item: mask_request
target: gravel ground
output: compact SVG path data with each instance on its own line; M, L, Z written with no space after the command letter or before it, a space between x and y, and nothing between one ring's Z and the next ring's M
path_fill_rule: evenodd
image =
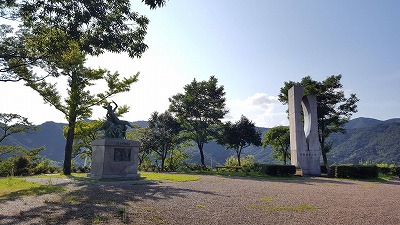
M302 178L298 180L262 180L242 178L230 178L218 176L200 176L201 180L188 182L143 182L139 183L127 182L102 182L92 183L62 179L36 179L35 182L65 186L67 191L55 194L47 194L9 200L0 200L0 224L186 224L320 224L393 224L400 225L400 179L381 183L323 178Z

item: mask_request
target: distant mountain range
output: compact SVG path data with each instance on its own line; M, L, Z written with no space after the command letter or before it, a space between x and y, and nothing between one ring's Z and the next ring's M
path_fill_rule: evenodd
M329 163L348 163L357 164L361 162L384 163L391 163L400 164L400 118L383 121L370 118L357 118L350 121L345 125L346 134L332 134L327 141L332 141L333 147L328 156ZM14 134L5 139L2 143L4 145L19 145L29 149L45 146L47 148L41 154L55 161L62 162L64 157L65 140L62 133L62 129L67 124L51 122L46 122L38 126L41 128L37 131L31 131L25 134ZM211 165L223 164L230 155L234 155L234 151L225 150L225 148L213 142L204 145L205 159L207 165ZM270 148L264 149L252 146L243 150L243 157L249 154L254 155L256 161L260 162L279 163L270 157L272 151ZM188 161L199 163L200 159L197 148L194 146L186 151L192 156ZM146 126L146 121L133 122L141 126ZM259 128L263 135L269 128Z

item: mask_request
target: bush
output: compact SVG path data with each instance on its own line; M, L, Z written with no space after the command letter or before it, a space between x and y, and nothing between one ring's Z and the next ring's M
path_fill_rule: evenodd
M354 178L359 179L357 178L366 179L377 178L379 174L379 169L377 166L373 165L337 165L335 166L331 166L331 170L332 174L333 177L342 178Z
M138 170L140 171L149 172L154 172L155 170L155 164L154 166L149 158L145 158L138 166Z
M296 171L296 167L293 165L277 165L265 164L255 163L254 166L254 170L258 172L273 176L291 176L295 175Z
M32 173L35 174L39 174L52 173L60 171L58 170L60 169L56 166L54 166L55 164L55 162L51 160L47 159L45 159L36 164L32 170Z
M83 167L78 167L77 170L78 173L90 173L90 170L91 168L87 166Z
M320 168L321 173L323 174L327 174L328 172L327 166L323 165L321 165Z
M27 157L21 156L14 158L14 175L17 176L24 175L28 175L30 174L31 164L32 164L30 160Z
M400 166L396 167L395 166L394 171L395 171L394 174L395 175L399 177L400 179Z
M252 155L248 155L244 157L246 158L241 158L241 166L239 166L238 162L237 157L236 157L232 155L226 159L224 166L233 168L231 169L224 169L228 171L234 170L235 171L241 170L247 172L249 172L253 170L254 168L254 156Z
M8 159L7 160L1 161L0 164L0 177L14 176L14 162Z
M396 175L396 169L394 164L389 164L391 165L385 164L377 164L377 166L379 169L379 173L387 175Z
M199 164L189 163L185 165L187 166L186 167L185 171L210 171L212 170L210 166L206 166L204 169L203 165Z

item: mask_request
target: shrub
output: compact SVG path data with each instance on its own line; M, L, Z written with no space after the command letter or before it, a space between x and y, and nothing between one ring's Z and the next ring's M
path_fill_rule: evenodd
M87 166L83 166L85 167L78 167L77 170L78 173L89 173L91 168Z
M377 164L377 166L379 169L379 173L387 175L395 175L396 171L395 165L393 164L387 165L389 164Z
M147 172L151 172L155 171L155 164L154 166L149 158L144 158L144 159L138 166L138 170L141 171Z
M379 174L379 169L377 166L373 165L336 165L338 166L333 166L331 167L332 175L333 177L342 178L360 178L362 179L377 178Z
M248 155L244 157L246 158L241 158L241 166L239 167L238 161L236 157L232 155L226 159L224 166L228 167L232 167L232 169L225 169L228 170L233 170L237 171L238 170L242 170L248 172L249 172L254 169L254 156L252 155Z
M33 167L32 172L34 174L53 173L59 170L59 168L55 166L55 162L49 159L44 159L38 163Z
M400 179L400 166L398 166L394 168L394 172L395 170L394 175L395 175L399 177Z
M321 173L323 174L327 174L328 173L327 166L323 165L321 165L320 168Z
M254 166L254 170L258 172L273 176L291 176L295 175L296 171L296 167L293 165L277 165L265 164L255 163Z
M0 164L0 177L14 176L14 162L8 159L7 160L1 161Z
M210 171L212 170L210 166L206 166L204 169L203 165L191 163L189 163L186 165L186 169L184 170L189 171Z
M28 175L30 174L31 164L32 164L30 160L27 157L21 156L14 158L14 175L18 176L23 175Z

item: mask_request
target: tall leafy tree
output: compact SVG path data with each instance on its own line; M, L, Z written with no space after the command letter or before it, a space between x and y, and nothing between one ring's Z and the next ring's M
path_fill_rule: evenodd
M359 100L356 96L356 94L351 94L346 98L341 81L342 75L332 75L321 81L315 81L309 76L304 77L300 82L289 81L284 83L284 87L280 89L279 100L286 105L288 102L288 90L294 85L300 85L304 87L304 95L316 95L317 99L318 129L319 139L321 146L324 165L327 165L327 154L332 147L332 143L326 141L328 136L335 132L343 133L346 131L343 127L350 119L353 114L357 112L357 103Z
M290 136L289 127L285 126L278 126L276 127L270 128L265 134L262 143L262 147L265 148L269 145L273 148L274 154L271 156L283 162L285 166L287 163L287 159L291 160L290 159Z
M218 80L213 76L211 76L208 81L203 81L199 82L195 79L189 84L184 87L184 93L179 93L169 98L170 103L169 110L175 114L185 129L188 139L195 142L200 152L201 162L204 167L205 165L204 154L203 150L204 144L216 138L217 132L217 127L221 124L221 120L228 111L225 108L225 101L226 103L224 88L223 86L218 86Z
M240 162L241 154L243 149L252 145L257 146L261 146L261 132L256 128L254 123L252 122L246 117L242 115L239 121L238 121L233 124L231 122L227 122L224 126L221 137L218 139L218 143L225 146L228 149L233 149L235 150L238 162L238 166L241 166L241 160Z
M160 114L157 112L153 112L148 122L148 126L144 132L141 139L143 147L156 153L161 159L161 170L164 171L165 169L165 161L168 155L172 152L174 148L182 142L182 140L179 135L181 127L176 118L174 118L170 112L166 111L166 112Z
M56 0L52 1L42 0L17 2L12 0L0 1L0 12L10 18L18 18L21 22L20 30L13 35L10 26L1 26L0 39L0 48L4 53L0 55L1 77L2 81L24 80L27 85L39 93L45 101L64 113L68 121L68 130L65 150L64 169L64 174L70 174L75 125L76 121L91 116L91 106L104 104L106 99L118 93L129 91L132 83L137 81L138 74L121 80L118 73L111 73L102 69L93 70L85 67L85 60L88 55L98 56L106 51L119 53L127 52L130 57L141 57L142 53L147 49L147 45L143 42L149 20L132 11L129 0L71 1ZM63 101L55 83L50 82L46 77L62 77L68 78L68 95ZM107 83L108 89L93 95L88 88L102 79ZM166 1L150 0L144 2L153 8L163 5ZM46 75L37 75L34 71L35 66L43 69ZM13 9L8 14L7 9Z

